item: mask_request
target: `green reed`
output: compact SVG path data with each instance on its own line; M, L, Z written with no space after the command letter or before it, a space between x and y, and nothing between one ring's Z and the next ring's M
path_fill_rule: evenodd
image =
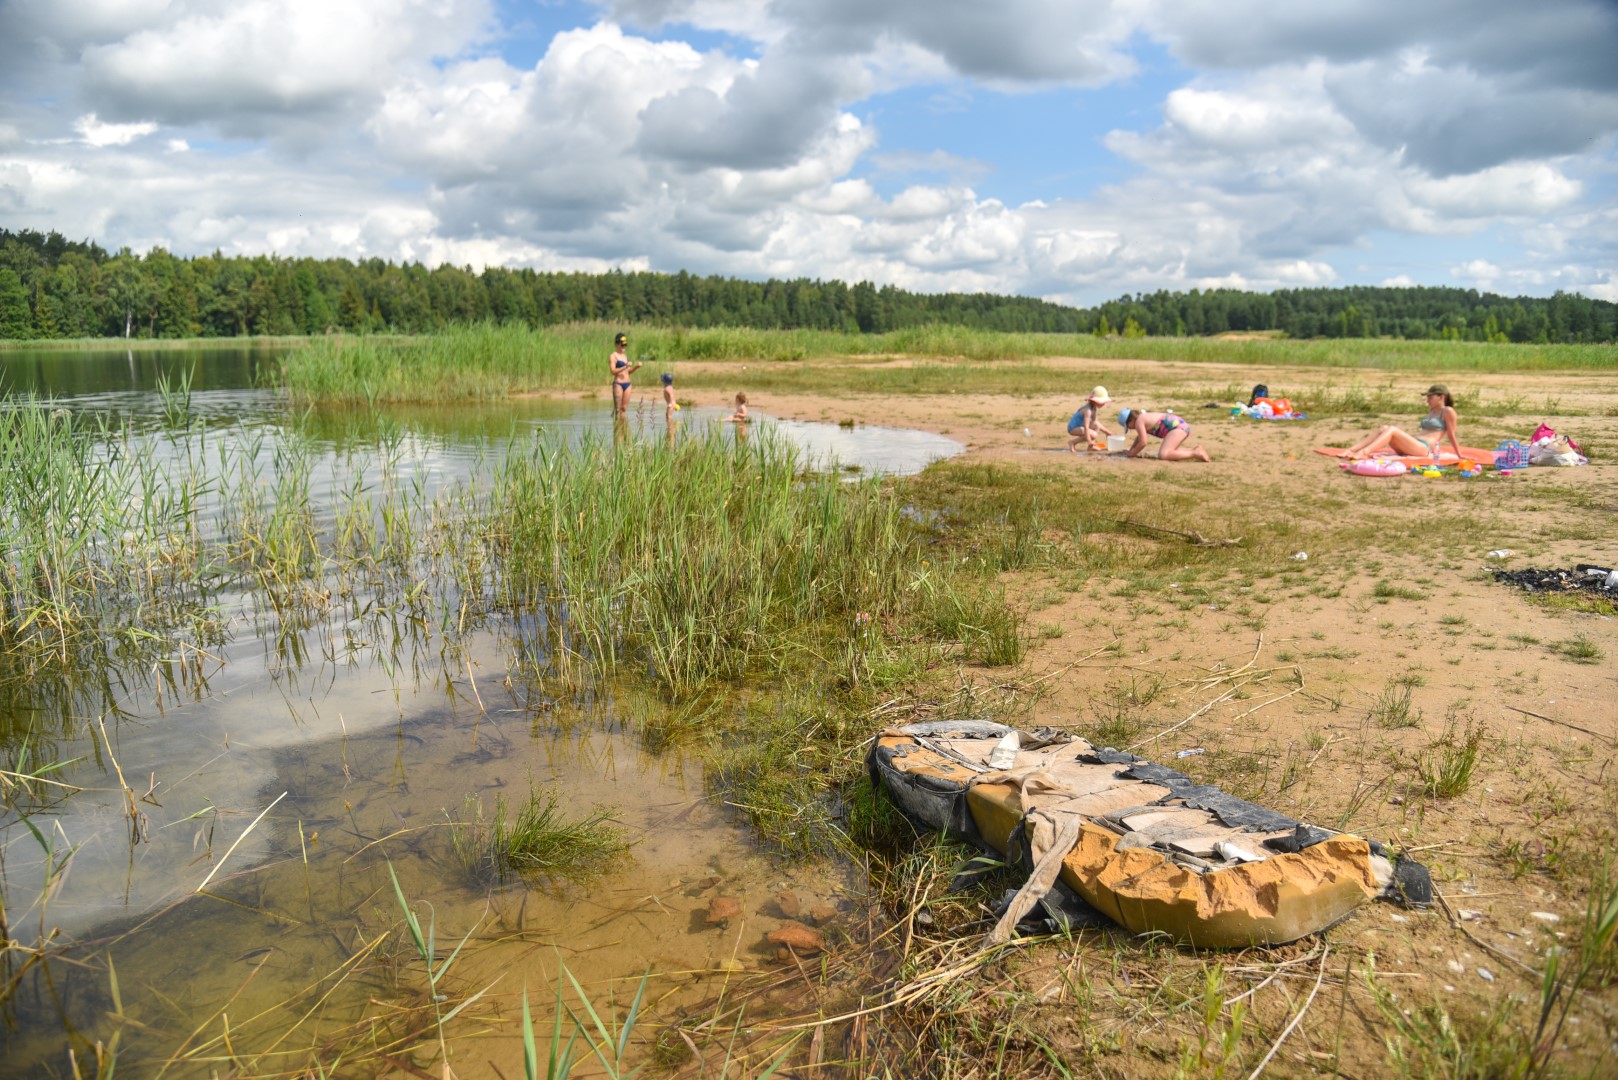
M483 884L517 874L576 876L593 874L629 846L624 831L613 823L611 808L597 807L582 816L570 816L560 804L560 795L554 790L543 791L532 788L511 815L505 795L496 795L492 814L486 813L481 797L469 793L459 811L449 817L450 845L454 863L465 881Z
M901 522L899 502L876 482L842 483L833 477L804 473L793 451L759 433L745 446L716 434L690 438L670 449L657 445L615 449L593 442L571 451L540 441L509 456L491 494L492 534L503 546L505 606L540 605L547 613L549 663L564 665L576 657L602 673L614 672L628 660L651 661L655 679L677 698L717 679L735 679L755 666L779 667L781 645L796 627L819 624L843 626L859 611L893 605L917 562L914 536Z
M415 338L332 336L288 351L277 377L293 401L375 405L390 402L490 401L521 392L599 388L607 382L607 360L614 331L627 328L631 338L629 354L653 370L683 361L750 363L748 385L780 389L882 392L1000 392L1014 372L998 370L995 361L1024 361L1062 355L1100 361L1144 361L1248 365L1270 370L1292 366L1432 374L1447 373L1618 369L1618 349L1597 345L1532 345L1354 339L1099 338L1089 335L992 332L961 327L926 326L870 335L826 331L713 328L622 327L596 322L540 329L485 323L451 327L437 334ZM802 363L818 360L880 361L896 356L933 362L917 367ZM715 377L699 376L681 385L719 385ZM1010 385L1026 385L1026 376L1017 376Z

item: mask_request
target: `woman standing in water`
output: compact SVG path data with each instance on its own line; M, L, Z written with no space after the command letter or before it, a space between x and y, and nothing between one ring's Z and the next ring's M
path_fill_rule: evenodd
M631 375L642 365L638 362L630 363L626 353L628 339L626 334L620 332L614 338L614 351L609 359L612 382L613 401L617 415L625 417L632 387Z

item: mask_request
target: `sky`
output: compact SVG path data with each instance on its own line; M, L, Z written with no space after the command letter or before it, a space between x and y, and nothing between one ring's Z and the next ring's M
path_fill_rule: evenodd
M1432 284L1538 297L1562 290L1618 302L1618 0L638 0L0 0L0 228L53 230L115 250L388 260L597 272L613 269L873 282L915 291L1018 294L1078 305L1154 290Z

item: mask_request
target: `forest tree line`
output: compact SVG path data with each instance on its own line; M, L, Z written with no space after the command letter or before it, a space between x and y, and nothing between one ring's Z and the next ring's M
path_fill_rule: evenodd
M424 334L454 323L510 320L536 327L580 321L879 333L923 325L950 325L997 331L1179 336L1278 330L1294 338L1393 338L1540 343L1611 343L1618 339L1618 304L1561 291L1548 298L1502 296L1461 288L1360 286L1251 292L1219 289L1127 295L1091 308L1075 308L1032 298L986 294L920 294L889 286L803 279L758 282L716 276L618 271L597 274L405 264L386 261L213 255L180 258L159 247L139 256L126 248L113 255L92 241L70 241L57 232L0 229L0 339L27 340L116 337L171 338L303 335L332 331Z

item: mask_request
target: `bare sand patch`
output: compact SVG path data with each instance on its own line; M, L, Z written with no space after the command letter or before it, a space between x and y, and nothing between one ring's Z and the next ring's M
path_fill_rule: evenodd
M1504 437L1526 437L1542 420L1596 448L1592 465L1472 479L1354 478L1313 448L1346 444L1380 422L1415 425L1429 379L1412 374L1312 369L1257 372L1233 365L1093 362L1062 358L1030 366L1028 394L755 395L758 412L795 419L926 428L965 443L962 460L1055 474L1075 486L1128 469L1153 486L1224 508L1248 506L1247 539L1283 521L1302 538L1271 567L1216 587L1217 600L1198 600L1211 584L1019 571L1002 579L1036 631L1024 678L1038 682L1023 723L1088 729L1124 705L1138 729L1137 752L1223 784L1289 814L1398 844L1431 866L1443 903L1427 914L1370 903L1330 933L1329 1008L1316 1003L1271 1067L1280 1074L1372 1074L1389 1066L1389 1020L1365 972L1373 970L1411 1017L1449 1015L1462 1030L1503 1032L1485 1019L1514 997L1534 1012L1549 951L1575 941L1596 871L1613 849L1618 776L1618 623L1610 615L1546 608L1491 578L1489 551L1511 549L1510 566L1618 565L1618 470L1599 456L1618 415L1618 379L1591 373L1449 376L1444 380L1480 407L1461 419L1462 444L1491 447ZM1210 465L1065 453L1065 420L1094 383L1105 382L1118 405L1177 409L1215 459ZM1361 386L1409 409L1276 423L1233 418L1216 389L1260 382L1298 401ZM1119 1007L1120 1046L1148 1050L1122 1070L1130 1075L1170 1075L1192 1024ZM1585 995L1563 1037L1566 1067L1611 1069L1616 994L1610 986ZM1283 978L1280 992L1251 998L1263 1039L1273 1038L1309 988ZM1150 503L1119 507L1119 517L1182 530L1199 529L1198 512L1163 521ZM1476 762L1458 791L1445 795L1444 775L1471 747ZM1143 546L1184 545L1173 534L1130 539ZM1218 676L1247 663L1252 674L1234 685ZM1124 542L1114 535L1071 537L1075 544ZM1157 687L1144 704L1129 703L1141 684ZM1180 956L1169 964L1232 961ZM1004 672L976 672L984 682L1005 681Z

